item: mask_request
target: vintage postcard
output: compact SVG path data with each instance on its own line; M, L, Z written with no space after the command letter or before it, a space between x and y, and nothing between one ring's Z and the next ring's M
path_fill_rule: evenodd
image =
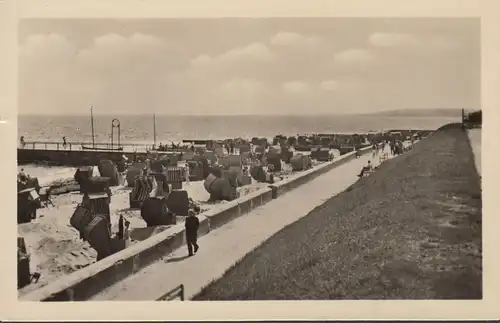
M5 94L0 127L6 154L1 168L7 170L2 187L4 213L2 292L3 302L2 319L219 319L423 319L427 318L472 319L498 318L499 282L496 188L500 112L498 96L500 45L500 5L493 1L407 1L370 1L25 1L0 3L5 25ZM17 240L17 261L12 259Z

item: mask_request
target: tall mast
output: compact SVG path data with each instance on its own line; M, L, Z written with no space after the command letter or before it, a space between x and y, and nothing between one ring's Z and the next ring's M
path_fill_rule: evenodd
M155 114L153 114L153 122L154 138L154 143L153 147L156 148L156 129Z
M93 114L93 108L91 105L90 110L91 123L92 137L92 142L93 148L95 148L95 144L94 131Z

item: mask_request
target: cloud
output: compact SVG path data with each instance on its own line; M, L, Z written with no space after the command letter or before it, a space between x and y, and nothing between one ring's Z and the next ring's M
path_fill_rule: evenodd
M265 44L259 43L252 43L245 46L232 49L220 55L214 57L204 54L198 56L191 60L191 66L196 67L208 66L211 62L212 64L229 63L238 63L244 61L269 61L273 59L274 55L270 49Z
M71 110L92 104L104 106L109 112L124 109L131 111L138 109L142 104L159 105L155 98L163 93L164 75L172 73L186 66L187 62L180 49L152 35L136 33L128 37L111 33L96 37L89 46L78 49L66 38L58 34L36 35L28 37L20 46L20 81L25 95L22 100L22 105L33 111L51 111L56 114L64 106Z
M191 65L195 67L198 67L203 66L211 62L212 60L210 56L204 54L199 56L191 60Z
M187 37L175 35L179 29L160 28L153 34L138 32L132 35L82 30L82 36L77 35L72 27L75 42L57 33L40 33L26 37L20 47L20 110L24 112L81 112L92 103L98 111L114 114L135 112L202 113L260 113L327 112L333 109L359 110L379 106L395 104L413 107L434 104L434 100L454 102L459 101L460 105L474 105L474 91L479 93L475 71L478 48L473 34L447 32L427 34L418 30L401 33L366 32L366 29L346 33L338 29L313 22L301 32L295 32L270 24L258 24L259 28L247 28L245 24L233 24L231 28L217 28L217 41L212 40L214 29L200 30L183 23ZM445 55L453 50L453 55Z
M285 47L289 47L301 49L317 49L323 45L323 41L320 37L316 36L305 36L297 33L287 32L280 32L271 37L270 42L271 46Z
M417 54L433 54L445 52L456 49L458 48L458 44L453 40L439 35L435 35L430 37L418 37L414 35L406 33L385 33L377 32L370 35L369 42L372 46L377 47L386 48L405 49L410 50Z
M234 61L246 59L266 61L273 59L273 54L269 48L265 45L261 43L253 43L244 47L233 49L227 52L220 56L220 59L225 60L229 60Z
M44 61L65 60L70 56L75 53L75 49L65 37L58 34L53 33L49 34L38 34L30 35L25 41L20 48L20 59L25 63L29 63L33 61Z
M123 69L125 65L129 71L138 72L145 71L158 70L170 68L183 64L181 50L157 37L150 35L139 33L135 33L129 37L113 34L108 34L96 38L90 47L81 50L78 54L79 63L89 68L107 71L111 69Z
M369 38L370 44L377 47L387 47L408 46L417 46L421 43L416 37L410 34L400 33L382 33L378 32L372 34Z
M249 79L240 78L234 79L230 81L223 83L220 89L219 94L230 97L240 97L242 96L246 98L254 96L260 94L264 90L264 86L261 82Z
M189 68L185 72L191 79L204 80L208 82L221 82L229 79L248 78L253 78L262 75L261 70L270 68L276 56L270 48L264 44L255 42L247 45L230 49L219 55L212 56L205 54L201 54L196 56L190 60Z
M370 51L365 49L349 49L338 53L334 55L334 61L340 64L364 63L373 61L375 58L374 54Z
M323 91L329 92L330 91L335 91L339 89L339 82L335 80L325 80L327 81L322 81L319 86L319 88Z
M288 81L283 84L283 89L286 93L299 94L306 94L311 92L311 88L307 83L300 81Z
M58 106L70 103L68 96L79 94L86 94L89 88L86 84L82 84L79 89L75 85L79 80L81 74L76 72L74 65L74 61L76 49L64 36L54 33L48 34L37 34L29 36L20 46L19 51L19 67L20 105L34 111L43 111L46 109L53 109L59 102ZM64 94L61 93L61 89L64 89Z
M436 36L429 41L428 46L431 49L436 52L445 52L458 49L459 48L459 44L451 39L439 36Z

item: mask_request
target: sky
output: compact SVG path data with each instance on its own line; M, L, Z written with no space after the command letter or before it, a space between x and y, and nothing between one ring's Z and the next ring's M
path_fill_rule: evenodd
M92 105L96 114L252 114L336 114L367 113L396 109L419 109L452 108L471 110L480 109L480 20L469 18L283 18L235 19L161 19L127 20L98 19L24 20L19 26L19 113L42 115L87 115Z

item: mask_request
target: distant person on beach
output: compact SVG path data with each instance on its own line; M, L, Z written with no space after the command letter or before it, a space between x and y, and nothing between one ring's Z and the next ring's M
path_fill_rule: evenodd
M50 203L54 208L55 206L51 199L51 188L47 188L44 193L45 194L40 194L40 199L41 203L44 207L48 207Z
M20 181L24 183L28 181L29 177L25 174L24 169L23 167L18 174L18 177Z
M186 243L187 241L188 252L189 256L194 256L192 255L198 251L199 247L197 243L197 237L199 226L199 220L196 216L193 210L189 210L185 221ZM193 246L194 248L194 253L193 252Z
M62 140L63 138L63 147L66 148L67 146L67 141L65 136L63 136Z
M20 139L20 143L23 148L26 146L26 143L23 135L22 137L21 135Z
M125 155L122 155L122 157L118 163L117 164L117 169L120 174L123 175L123 173L125 173L127 167L128 159Z

